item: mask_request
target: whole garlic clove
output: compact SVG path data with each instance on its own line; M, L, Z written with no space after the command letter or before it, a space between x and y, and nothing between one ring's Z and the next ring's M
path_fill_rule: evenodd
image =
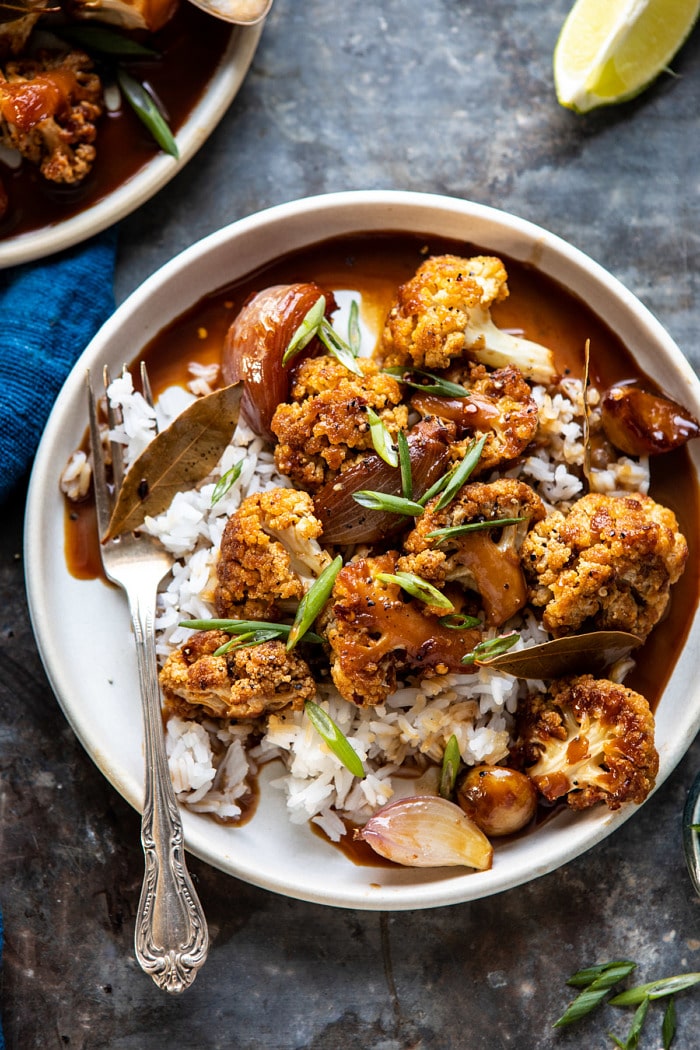
M370 818L364 826L355 833L356 837L366 842L378 854L398 864L411 867L465 866L479 870L488 870L492 865L493 848L487 837L464 813L458 806L440 797L426 796L412 796L388 804Z

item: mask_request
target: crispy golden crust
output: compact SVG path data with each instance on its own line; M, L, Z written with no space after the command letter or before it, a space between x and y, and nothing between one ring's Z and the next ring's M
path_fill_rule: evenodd
M221 631L197 632L187 643L169 655L160 673L160 681L168 710L185 717L200 716L204 713L214 717L241 720L253 720L289 705L296 709L315 694L315 683L307 665L295 652L288 653L283 642L273 640L250 647L243 647L218 656L213 655L218 648L231 640L231 635Z
M401 403L401 387L392 377L382 374L374 363L366 360L359 361L364 377L357 377L330 355L306 360L300 367L292 389L290 402L279 405L272 419L271 427L278 440L275 450L275 459L279 470L293 480L294 484L310 492L316 492L337 473L355 461L359 454L373 448L367 413L368 406L376 411L394 438L400 429L407 428L408 408Z
M552 802L566 795L567 804L574 809L584 809L602 801L613 811L625 803L642 803L653 788L658 770L658 755L654 742L654 719L645 697L622 685L584 675L575 678L553 682L546 695L532 696L519 704L517 718L517 738L513 753L514 760L524 768L544 797Z
M285 488L275 488L247 497L228 521L223 535L218 563L215 602L218 615L222 617L245 619L275 619L281 602L301 599L310 581L323 569L330 559L316 541L321 532L321 525L314 515L313 502L307 493Z
M644 640L664 613L669 600L670 587L682 574L688 554L687 543L680 532L673 512L645 495L613 496L590 494L576 502L568 514L553 512L534 528L523 544L521 558L529 585L532 605L543 607L543 626L555 636L562 636L576 631L588 622L600 629L628 630Z
M96 122L103 113L101 80L95 75L90 57L78 50L56 56L42 54L36 59L8 61L0 78L0 143L19 151L26 160L38 167L43 177L52 182L74 184L82 181L91 169L95 158Z
M431 370L447 368L453 360L462 358L468 347L466 333L471 311L477 307L488 307L508 296L507 275L501 261L494 257L478 256L467 259L451 255L430 257L419 268L414 276L399 288L396 301L389 314L378 350L378 357L385 366L410 365Z

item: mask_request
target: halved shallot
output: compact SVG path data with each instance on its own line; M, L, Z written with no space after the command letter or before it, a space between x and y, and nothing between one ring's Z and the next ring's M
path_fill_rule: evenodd
M380 855L401 865L415 867L465 866L479 870L488 870L492 865L493 848L488 839L456 804L437 796L413 796L390 803L372 816L362 828L354 836L366 842Z
M254 432L270 440L275 440L269 426L278 404L287 401L295 366L309 353L300 354L286 367L281 361L292 338L309 311L318 301L321 296L325 296L325 312L328 317L337 307L332 293L324 290L312 282L272 286L250 297L245 303L228 330L222 355L222 375L227 385L243 381L244 389L240 409Z

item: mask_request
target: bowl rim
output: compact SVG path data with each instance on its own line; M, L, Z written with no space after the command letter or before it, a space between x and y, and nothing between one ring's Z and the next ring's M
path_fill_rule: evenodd
M74 399L86 367L121 335L125 345L136 347L131 359L149 339L148 313L152 306L160 319L169 292L186 293L186 302L176 293L170 317L175 318L201 297L195 280L198 263L228 259L234 273L222 275L218 288L254 269L245 253L246 245L258 245L261 252L271 232L283 229L302 239L292 250L325 238L303 239L308 228L329 230L327 237L338 235L337 221L348 221L359 212L383 217L375 229L402 229L388 220L402 211L454 220L456 214L478 227L495 226L526 254L500 249L505 254L537 264L548 274L547 266L557 263L557 279L570 288L562 273L579 273L585 288L602 289L610 296L616 312L629 317L653 346L661 346L674 368L673 386L692 395L692 408L700 413L700 382L672 338L655 317L620 281L579 249L536 224L489 206L440 195L390 190L354 190L308 197L273 206L229 224L187 247L160 267L126 298L81 355L52 412L34 466L30 482L25 523L25 558L30 615L44 665L68 721L104 775L137 810L141 804L141 784L110 763L66 699L60 661L47 633L50 629L42 603L42 572L46 562L42 518L46 481L56 467L51 443L62 424L67 400ZM208 863L246 881L284 895L328 905L373 910L403 910L441 906L480 898L508 890L552 871L595 846L640 810L630 805L618 811L576 814L575 822L565 813L554 830L565 835L556 849L530 863L525 874L520 867L454 877L412 882L386 879L379 889L311 886L282 877L279 871L261 871L253 864L241 865L236 857L212 850L200 817L184 813L187 849ZM686 710L683 736L666 742L660 750L661 768L655 791L665 781L687 750L700 727L700 695L696 695L691 710ZM696 684L691 665L683 664L682 682ZM690 632L696 633L700 621L697 608ZM692 455L695 474L700 473L698 454ZM355 232L367 231L366 225L354 225ZM497 251L491 239L483 248ZM168 321L158 320L155 332Z

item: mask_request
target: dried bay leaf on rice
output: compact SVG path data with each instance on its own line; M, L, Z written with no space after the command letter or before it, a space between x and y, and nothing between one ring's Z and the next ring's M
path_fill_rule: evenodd
M238 421L242 384L233 384L197 399L166 428L158 434L129 468L118 496L104 540L138 528L147 516L156 516L167 509L176 493L192 488L210 473L228 444Z
M551 679L586 673L601 673L619 660L628 656L632 649L642 644L642 639L628 632L603 630L559 638L515 652L507 652L493 658L475 661L481 666L496 669L519 678L536 679Z

